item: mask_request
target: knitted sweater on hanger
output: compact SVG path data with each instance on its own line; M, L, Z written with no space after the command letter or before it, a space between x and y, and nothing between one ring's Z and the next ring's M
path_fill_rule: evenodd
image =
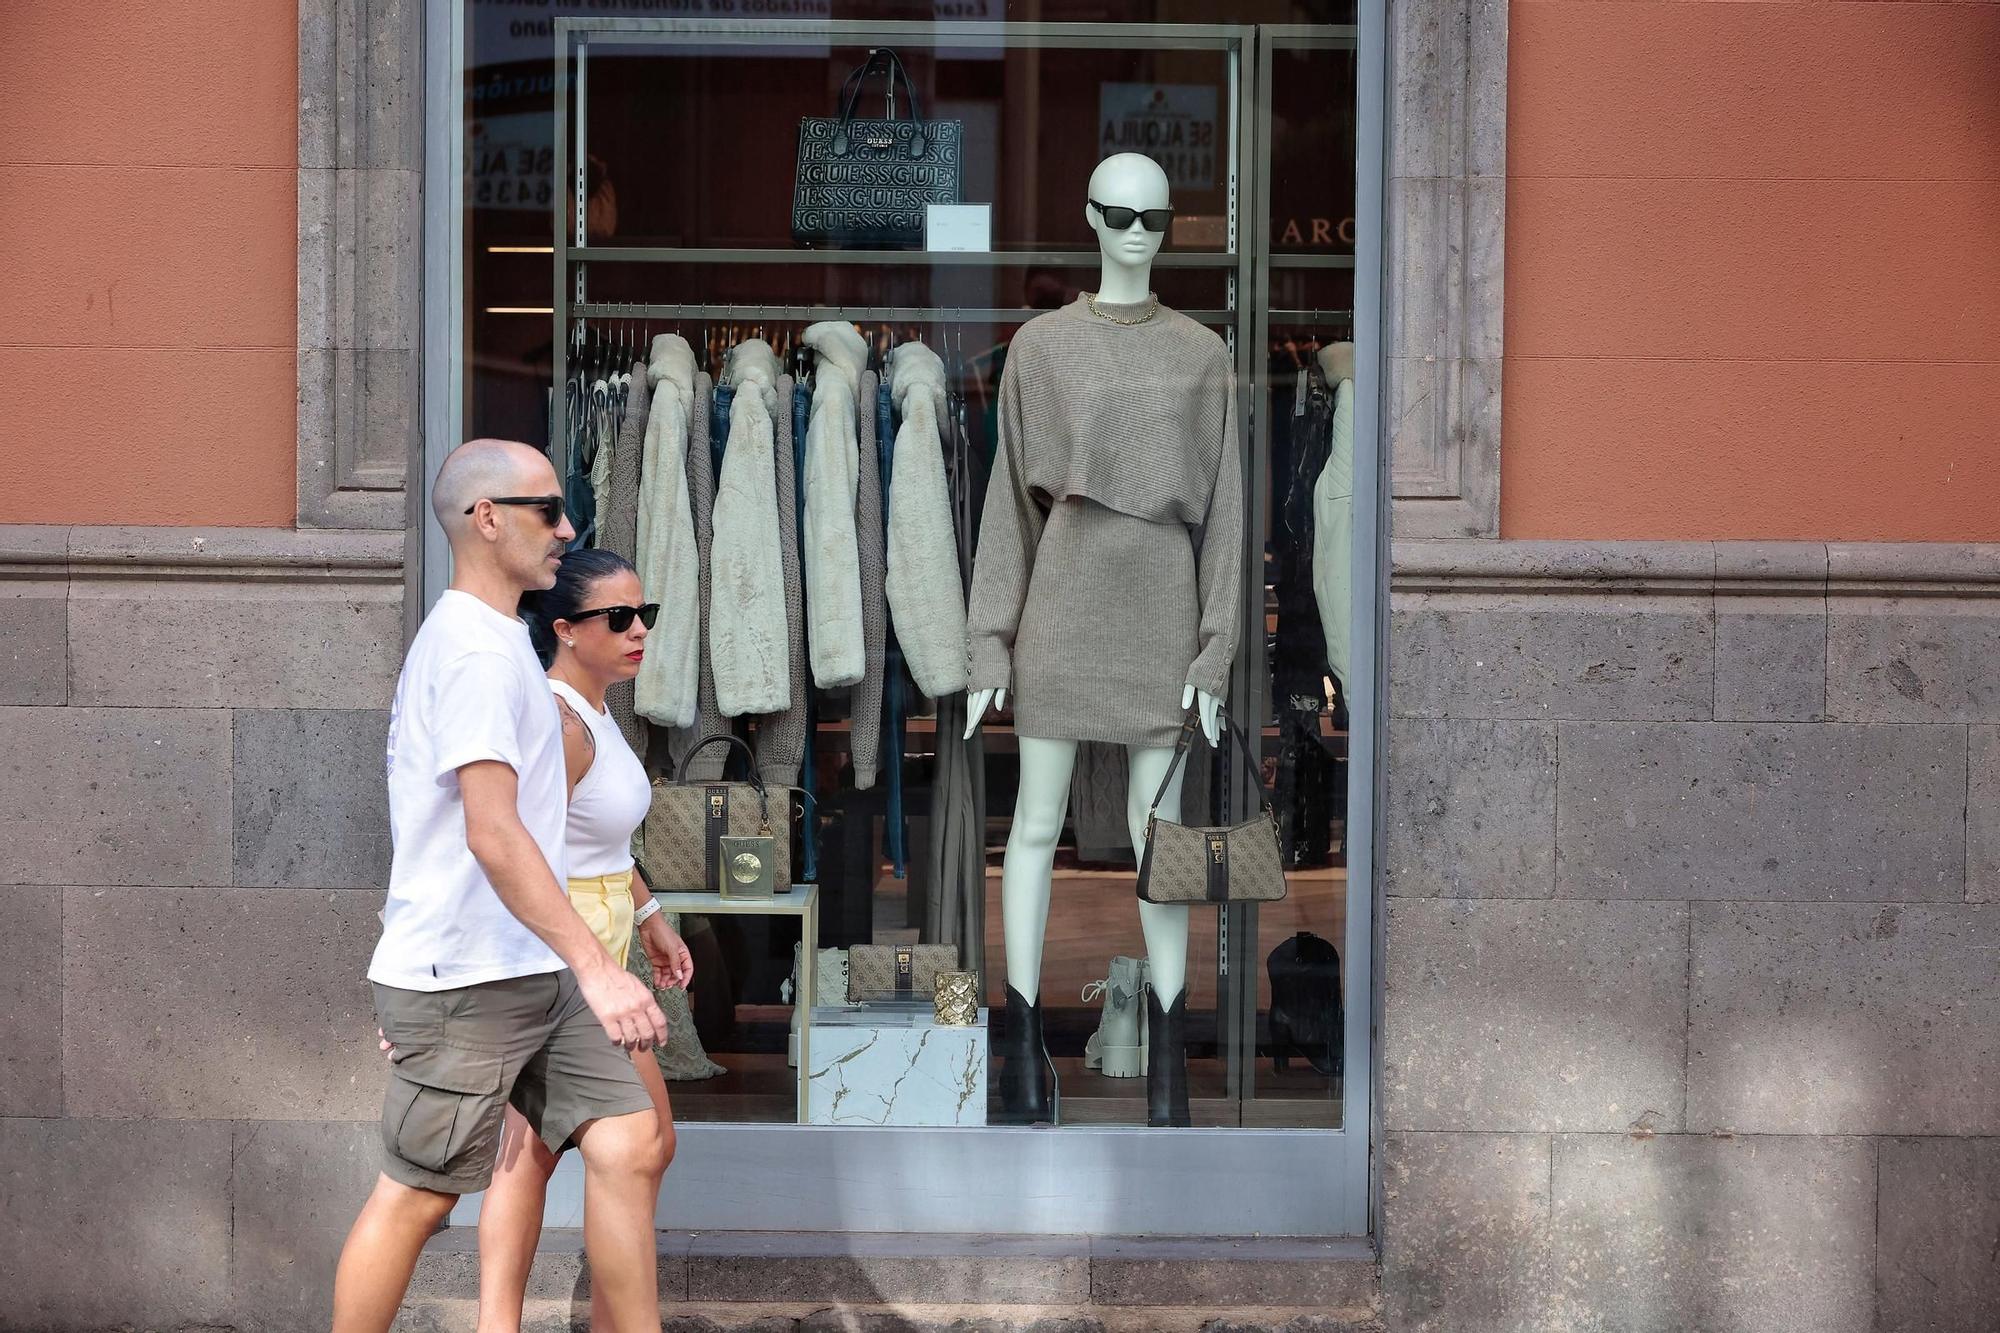
M644 441L636 541L638 573L647 599L661 604L662 613L649 639L636 683L636 711L654 723L675 728L690 725L696 716L701 636L700 566L686 472L690 414L695 393L695 363L692 348L677 334L663 334L654 339L648 373L654 392Z
M998 447L984 507L969 605L969 687L1010 690L1018 735L1155 747L1173 744L1183 717L1184 685L1225 697L1241 618L1244 509L1232 357L1216 333L1163 306L1099 302L1093 314L1086 297L1027 322L1012 342L1002 376Z
M723 376L735 389L726 447L712 517L711 590L708 602L708 651L721 713L726 717L779 712L791 704L788 639L775 458L778 358L764 339L749 339L738 345L728 356Z
M900 344L891 354L890 382L902 422L895 435L888 513L886 595L897 638L918 688L934 699L966 688L966 615L940 429L947 402L946 376L941 358L919 342Z
M857 790L869 790L876 782L880 764L887 633L887 606L885 592L885 538L877 416L878 378L873 371L865 371L860 378L858 432L859 478L855 512L865 668L852 696L851 749Z
M858 422L860 382L867 360L866 343L851 325L838 320L809 325L802 338L818 355L806 455L806 508L802 557L808 617L808 649L814 682L821 688L837 688L861 681L866 669L859 558L855 520L859 466Z
M779 528L788 636L789 701L785 708L759 720L756 735L756 758L760 774L767 783L792 787L800 784L805 746L810 682L806 660L804 609L799 555L794 427L794 380L787 374L778 380L778 402L775 426Z
M696 375L686 468L695 525L698 560L698 602L704 619L711 595L712 510L714 493L713 455L709 446L714 388L711 377L705 372ZM708 653L700 652L697 679L697 713L693 726L675 730L668 742L672 757L677 765L701 742L730 732L727 721L720 714ZM728 746L710 746L689 765L687 775L690 781L713 781L721 778L728 755Z
M626 415L610 457L610 481L606 499L598 514L598 545L636 563L636 528L639 499L640 468L650 402L649 378L644 361L634 364ZM628 744L643 762L647 756L648 726L636 715L633 681L619 681L607 688L606 705Z

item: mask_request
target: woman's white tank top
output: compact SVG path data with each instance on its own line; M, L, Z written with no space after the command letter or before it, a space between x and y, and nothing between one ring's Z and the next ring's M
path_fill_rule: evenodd
M566 833L569 875L577 879L619 873L635 865L629 845L650 807L650 784L643 766L608 713L598 711L567 683L551 679L550 686L589 727L595 743L595 758L570 797Z

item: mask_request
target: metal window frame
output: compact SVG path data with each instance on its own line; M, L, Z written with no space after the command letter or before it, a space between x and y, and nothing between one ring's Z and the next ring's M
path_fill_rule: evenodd
M1359 0L1358 23L1343 43L1357 48L1357 245L1355 258L1306 259L1295 266L1355 264L1356 396L1356 546L1374 577L1355 582L1356 641L1375 650L1358 654L1354 694L1374 701L1373 726L1357 729L1351 743L1350 827L1372 830L1350 848L1345 962L1348 1067L1342 1128L1153 1130L1138 1128L924 1130L701 1123L680 1126L682 1151L660 1200L661 1224L697 1228L989 1232L1024 1234L1361 1235L1370 1230L1378 1055L1372 1038L1377 925L1374 852L1380 841L1380 661L1384 639L1387 514L1381 448L1383 199L1386 50L1386 0ZM921 40L944 48L1074 46L1124 48L1146 40L1240 51L1232 67L1237 132L1231 144L1238 191L1229 253L1163 255L1175 267L1232 268L1232 312L1202 312L1235 320L1246 303L1261 308L1272 259L1234 234L1246 200L1262 199L1258 152L1237 149L1259 114L1256 29L1234 25L972 24L644 19L617 21L630 35L596 34L592 40L649 42L674 32L746 44L780 38L807 44ZM424 192L424 480L463 430L463 197L456 187ZM433 182L463 179L464 0L426 0L426 102L449 111L427 119L425 167ZM581 1215L581 1172L567 1159L550 1185L550 1223L575 1226ZM1262 381L1261 341L1245 330L1233 341L1244 420ZM448 579L448 551L435 524L425 523L423 586L427 605ZM556 294L559 312L570 305L568 263L570 209L557 209ZM558 67L557 182L569 176L567 61ZM1037 251L1016 262L1095 262L1092 257ZM606 246L586 258L615 262L641 258ZM1255 478L1268 466L1268 438L1249 460ZM557 19L559 43L568 29L605 20ZM468 1196L453 1220L475 1217L479 1197ZM640 261L673 262L681 257L661 252ZM1257 311L1259 330L1275 312Z

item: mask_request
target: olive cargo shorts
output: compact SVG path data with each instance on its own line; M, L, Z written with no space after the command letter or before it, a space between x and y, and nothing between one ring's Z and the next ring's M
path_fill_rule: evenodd
M490 1184L499 1146L505 1108L511 1101L554 1153L562 1151L580 1126L597 1118L652 1110L652 1100L637 1078L632 1057L613 1042L583 1000L572 972L565 970L431 992L372 986L379 1025L395 1050L382 1118L385 1174L403 1184L448 1194L478 1193Z

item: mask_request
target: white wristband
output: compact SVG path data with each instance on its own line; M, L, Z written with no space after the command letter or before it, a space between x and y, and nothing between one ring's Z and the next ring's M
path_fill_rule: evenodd
M655 899L650 899L634 913L633 923L635 928L641 926L648 920L662 910L660 903Z

